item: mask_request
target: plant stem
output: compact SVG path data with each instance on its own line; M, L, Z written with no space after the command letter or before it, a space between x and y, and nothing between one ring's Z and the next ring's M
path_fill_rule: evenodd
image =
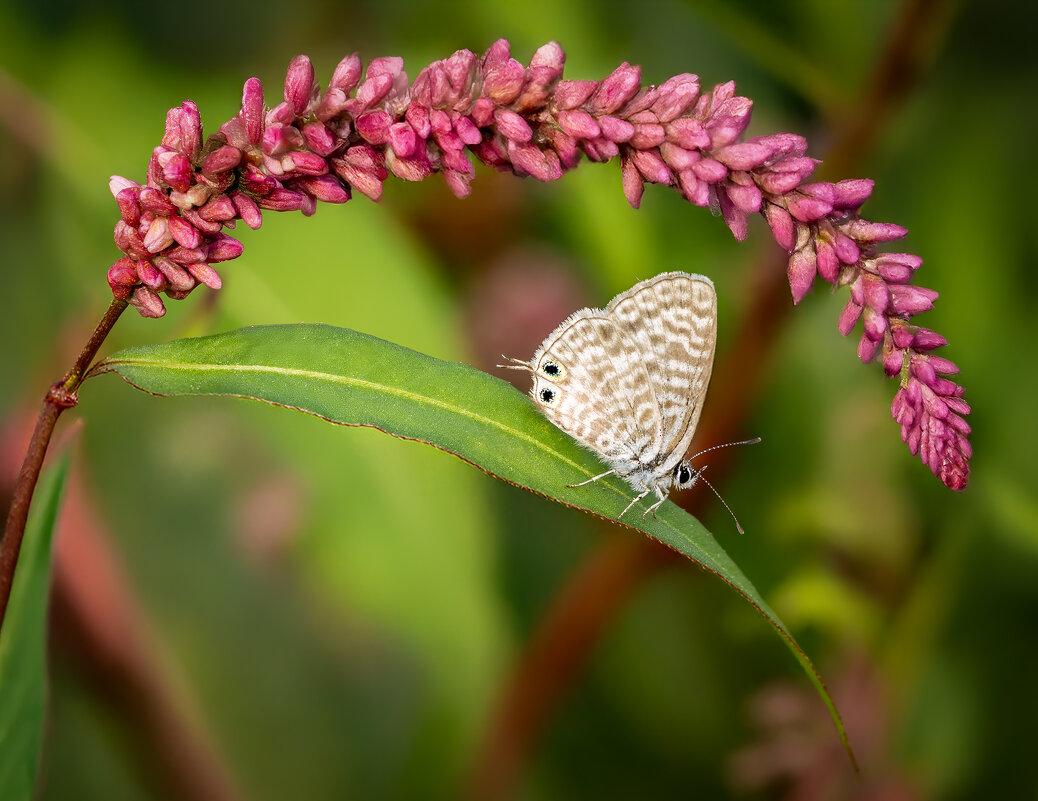
M64 410L78 404L77 391L91 362L116 321L128 305L126 300L114 299L68 373L51 387L44 399L28 449L16 482L6 526L0 546L0 630L2 628L31 502L58 417Z

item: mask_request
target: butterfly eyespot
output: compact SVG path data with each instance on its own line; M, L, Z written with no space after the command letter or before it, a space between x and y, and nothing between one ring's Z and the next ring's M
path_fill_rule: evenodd
M548 360L543 363L540 368L541 372L545 375L552 378L560 378L563 374L563 368L556 362Z
M539 396L542 402L549 405L555 402L557 395L555 391L551 389L545 388L540 391Z

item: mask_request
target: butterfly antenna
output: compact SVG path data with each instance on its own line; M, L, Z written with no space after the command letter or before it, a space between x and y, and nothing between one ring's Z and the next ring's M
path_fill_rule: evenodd
M688 458L688 462L706 453L723 448L740 445L757 444L763 440L759 436L752 439L742 441L727 443L710 447L700 451Z
M510 363L496 365L497 368L524 370L533 373L533 369L529 363L513 357L507 357L503 353L501 357Z
M706 466L699 470L697 480L702 480L711 490L729 512L735 523L737 530L740 535L744 534L745 532L731 508L713 485L703 476ZM759 437L757 440L752 440L749 442L754 442L759 441ZM733 444L742 444L740 443L730 443ZM725 446L716 446L720 448Z

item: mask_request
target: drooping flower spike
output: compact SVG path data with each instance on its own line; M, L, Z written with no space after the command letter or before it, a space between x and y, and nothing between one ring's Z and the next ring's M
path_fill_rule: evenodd
M365 70L356 54L343 58L323 92L307 56L297 56L287 69L282 102L267 110L258 78L245 81L240 112L204 142L198 108L189 101L167 113L165 137L151 156L144 185L116 176L109 185L121 212L114 239L125 255L110 268L107 279L116 297L127 299L143 316L160 317L165 311L160 295L183 299L199 284L219 289L222 281L212 265L239 257L243 245L223 232L241 220L252 229L260 228L263 210L315 212L317 201L345 203L355 190L377 201L388 176L416 182L439 172L455 196L467 197L475 174L472 157L489 166L546 181L556 180L585 157L599 163L619 158L622 190L631 206L638 208L646 182L674 187L691 203L719 211L737 240L746 237L749 214L762 213L779 245L789 252L788 275L794 302L799 304L818 277L835 286L850 286L850 298L838 322L845 335L863 320L858 356L865 362L880 358L887 374L901 379L891 410L909 447L949 487L958 490L967 484L971 452L963 389L945 376L958 372L955 364L931 353L946 342L940 335L910 323L911 317L931 308L938 293L910 284L921 258L907 253L881 253L877 246L904 237L905 228L863 219L858 210L871 194L872 181L809 182L819 161L807 156L807 140L788 132L742 140L753 105L729 82L702 92L696 75L678 74L658 86L642 86L640 69L625 62L602 81L562 81L565 55L557 43L545 44L525 66L511 56L507 40L498 40L480 57L465 49L427 67L410 83L400 57L374 58Z

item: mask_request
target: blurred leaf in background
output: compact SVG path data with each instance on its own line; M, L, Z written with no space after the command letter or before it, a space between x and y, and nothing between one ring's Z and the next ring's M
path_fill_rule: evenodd
M864 768L862 783L833 784L844 797L960 799L1034 796L1029 725L1038 707L1028 668L1038 662L1038 507L1034 466L1035 249L1026 166L1038 112L1027 100L1038 78L1030 7L999 1L934 4L918 43L935 59L846 175L877 180L867 215L909 227L906 247L926 259L917 279L941 294L924 323L946 335L971 405L976 453L970 487L952 494L904 450L888 409L895 387L854 358L855 343L835 331L842 298L815 291L792 314L768 358L746 435L765 442L742 457L722 491L748 532L721 542L803 643L836 694ZM242 798L456 798L476 760L503 687L580 568L630 532L611 533L596 521L495 481L446 454L366 430L343 430L281 410L202 399L150 399L113 381L89 381L70 419L84 419L82 479L97 520L165 654L165 664ZM110 174L141 178L170 106L194 99L210 132L237 109L243 79L256 74L274 99L292 55L309 53L323 83L343 54L404 56L409 74L463 46L479 52L503 36L521 60L552 38L567 50L567 78L601 79L623 60L641 65L646 83L694 71L706 86L732 79L756 106L749 134L804 133L819 157L881 56L882 43L909 3L646 2L506 5L327 3L150 6L9 3L0 8L0 231L4 244L0 366L4 419L17 420L63 372L109 300L103 273L115 257ZM526 356L564 316L660 271L682 269L711 275L720 295L719 364L744 319L753 268L775 248L761 223L738 245L720 220L652 186L637 213L626 207L616 166L584 164L553 186L478 170L471 199L459 202L437 181L389 184L383 201L320 207L315 217L269 213L260 232L238 231L247 250L224 271L225 289L172 304L162 321L123 317L103 351L257 324L316 321L361 330L434 356L490 368L500 352ZM629 590L588 652L586 669L554 704L525 764L517 798L772 797L848 771L822 706L767 626L717 580L676 562ZM176 798L90 650L72 645L59 627L50 656L51 692L40 795L46 799ZM706 504L711 531L730 531L722 506Z

